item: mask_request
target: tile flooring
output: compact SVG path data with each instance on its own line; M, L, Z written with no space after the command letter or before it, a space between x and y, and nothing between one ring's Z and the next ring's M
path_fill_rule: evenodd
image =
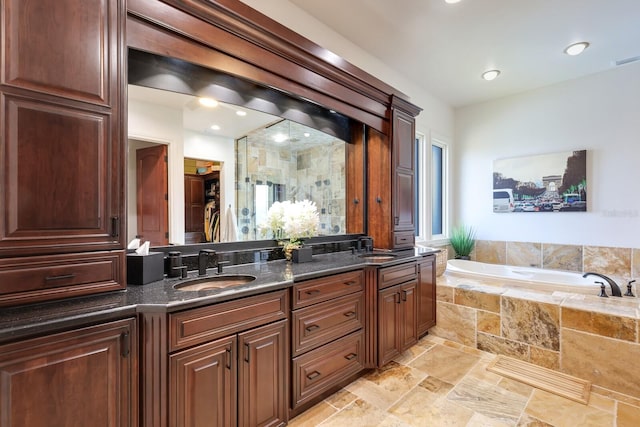
M497 356L437 337L427 336L416 345L381 369L369 373L290 421L290 427L324 426L355 427L375 426L384 427L404 427L409 426L432 427L448 426L473 427L524 426L535 427L640 427L640 400L593 387L588 405L584 405L500 376L486 370L487 365Z

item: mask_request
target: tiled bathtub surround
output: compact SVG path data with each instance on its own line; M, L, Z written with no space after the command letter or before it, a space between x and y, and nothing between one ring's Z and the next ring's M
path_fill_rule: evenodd
M437 280L437 326L432 329L433 334L465 345L496 354L502 354L592 381L595 386L640 399L640 370L635 368L640 357L640 340L638 334L640 314L640 298L600 298L596 296L556 292L549 294L507 288L507 284L487 279L473 279L450 276L446 273Z
M640 279L640 249L593 246L587 246L526 242L494 241L478 240L471 256L473 260L488 263L542 268L556 270L583 272L592 271L611 276L623 287L628 281L637 277Z

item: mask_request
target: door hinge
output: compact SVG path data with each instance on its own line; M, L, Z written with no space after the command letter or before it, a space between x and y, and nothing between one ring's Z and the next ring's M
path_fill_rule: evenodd
M168 162L168 156L165 155L164 157L164 161L165 163Z
M165 193L164 198L167 202L168 200L168 195L169 194Z
M167 238L168 240L169 236L169 232L165 232L165 238Z

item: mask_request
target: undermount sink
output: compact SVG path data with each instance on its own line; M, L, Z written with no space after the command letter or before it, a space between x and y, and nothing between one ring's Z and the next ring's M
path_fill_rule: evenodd
M217 276L200 278L187 281L174 285L174 289L184 291L195 291L219 289L245 284L254 281L257 277L250 275L233 275L227 274Z
M363 258L369 261L389 261L395 259L397 255L393 254L381 253L367 253L359 255L360 258Z

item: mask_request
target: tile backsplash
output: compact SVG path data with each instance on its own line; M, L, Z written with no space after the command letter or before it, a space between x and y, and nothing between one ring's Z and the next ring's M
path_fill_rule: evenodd
M580 272L592 271L607 275L620 281L620 283L636 278L640 279L640 249L633 248L569 245L534 242L522 242L477 240L475 249L471 255L471 259L485 263L511 265Z

